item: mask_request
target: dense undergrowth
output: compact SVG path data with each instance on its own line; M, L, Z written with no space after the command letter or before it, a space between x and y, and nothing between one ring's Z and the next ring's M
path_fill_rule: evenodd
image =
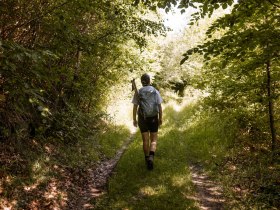
M10 207L13 209L71 209L74 201L80 193L79 192L88 179L89 173L88 169L94 169L98 164L101 161L112 157L130 135L130 131L122 126L110 125L104 124L102 129L97 130L95 135L84 138L78 139L75 143L62 141L58 138L53 137L48 139L41 137L31 138L24 141L17 140L0 143L1 166L0 169L0 204L1 208Z
M278 209L280 206L280 187L279 178L280 170L279 159L273 157L270 148L270 142L258 127L251 127L247 125L247 127L240 123L240 115L235 115L229 112L220 113L209 111L201 111L195 106L191 108L197 110L192 118L188 119L188 113L190 112L190 107L183 109L180 114L183 117L181 122L191 122L188 126L184 127L184 134L187 139L187 152L188 160L193 164L201 164L209 174L215 179L220 182L224 190L224 194L227 199L226 205L226 209Z

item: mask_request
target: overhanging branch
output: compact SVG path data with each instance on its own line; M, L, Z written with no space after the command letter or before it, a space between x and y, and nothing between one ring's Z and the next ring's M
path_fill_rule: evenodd
M280 8L280 5L276 4L270 0L267 0L268 2L276 7Z
M39 15L36 17L21 24L17 25L14 25L16 26L12 29L11 29L10 33L8 33L7 37L8 37L17 29L27 25L31 23L32 23L32 22L44 17L48 14L52 12L57 9L62 7L68 3L70 2L65 1L67 2L62 3L59 5L55 6L44 13L40 15Z

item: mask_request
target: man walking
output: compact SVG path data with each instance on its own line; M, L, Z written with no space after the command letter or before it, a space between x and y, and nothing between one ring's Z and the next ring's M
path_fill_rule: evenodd
M162 99L158 90L151 86L150 76L147 74L143 74L141 77L141 82L143 87L140 88L138 94L134 95L132 102L134 104L133 109L133 123L135 127L139 126L141 132L143 143L143 149L148 170L153 170L153 162L157 144L158 132L158 128L162 123L162 109L161 102L162 104ZM138 113L138 122L136 117Z

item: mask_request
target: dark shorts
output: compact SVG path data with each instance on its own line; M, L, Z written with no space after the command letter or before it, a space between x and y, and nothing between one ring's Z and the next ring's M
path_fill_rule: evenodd
M152 117L147 117L145 120L143 116L139 115L138 116L138 125L140 129L141 133L148 132L148 131L153 132L158 132L158 116Z

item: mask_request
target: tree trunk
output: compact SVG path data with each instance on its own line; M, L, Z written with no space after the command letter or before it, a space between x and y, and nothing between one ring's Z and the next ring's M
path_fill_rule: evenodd
M273 100L272 96L272 92L271 71L271 65L270 60L266 62L266 66L267 80L267 86L268 104L269 118L271 134L271 145L272 153L276 152L275 151L276 143L276 131L275 127L274 112Z

